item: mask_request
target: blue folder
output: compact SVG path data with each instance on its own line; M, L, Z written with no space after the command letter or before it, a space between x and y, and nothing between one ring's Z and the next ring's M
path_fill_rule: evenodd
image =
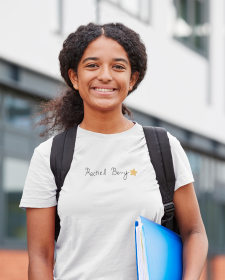
M137 273L137 280L182 280L183 265L182 264L182 251L183 247L181 239L179 235L168 229L152 221L140 216L138 221L135 222L135 241L136 251Z

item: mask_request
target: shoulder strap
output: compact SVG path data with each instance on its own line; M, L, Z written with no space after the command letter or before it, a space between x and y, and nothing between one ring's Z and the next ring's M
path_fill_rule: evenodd
M53 139L50 158L50 166L55 178L56 186L57 186L56 197L57 203L59 198L59 194L63 185L65 178L70 168L74 152L75 147L75 143L77 131L77 126L75 126L55 136ZM58 215L57 207L56 205L55 227L55 240L57 241L58 236L60 231L60 219Z
M167 134L166 130L164 128L156 127L147 127L146 125L143 129L145 136L148 149L151 161L156 173L156 178L158 182L164 206L164 215L161 222L165 226L173 231L178 232L178 228L174 217L174 213L175 209L173 201L173 197L175 185L175 180L176 182L175 176L172 157L169 140Z

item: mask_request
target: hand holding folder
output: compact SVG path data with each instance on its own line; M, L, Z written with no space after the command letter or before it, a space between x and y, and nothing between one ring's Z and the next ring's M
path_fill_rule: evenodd
M179 235L168 229L160 225L141 216L135 223L135 240L136 250L137 272L137 280L182 280L183 265L182 264L182 251L183 247L181 239Z

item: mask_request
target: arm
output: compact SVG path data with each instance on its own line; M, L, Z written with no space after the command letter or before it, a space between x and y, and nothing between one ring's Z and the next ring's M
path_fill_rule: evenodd
M27 218L27 230L28 252L29 259L28 276L28 280L53 280L54 254L54 245L55 223L55 205L54 207L44 208L26 208Z
M183 243L183 280L197 280L199 279L204 266L207 255L208 249L208 241L205 230L202 220L193 184L191 183L181 187L174 192L175 216L180 230L181 236Z

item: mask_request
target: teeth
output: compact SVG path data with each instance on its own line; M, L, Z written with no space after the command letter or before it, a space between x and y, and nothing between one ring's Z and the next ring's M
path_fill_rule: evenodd
M103 92L112 92L113 90L114 89L109 89L99 88L95 88L96 91Z

